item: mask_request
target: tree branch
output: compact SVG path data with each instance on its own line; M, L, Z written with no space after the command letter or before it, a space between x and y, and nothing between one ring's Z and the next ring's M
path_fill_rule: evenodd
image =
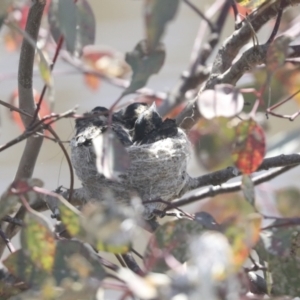
M19 108L24 111L33 116L35 112L36 106L34 99L32 87L33 65L34 65L35 49L24 37L23 39L20 56L18 76L19 102ZM31 178L37 158L43 141L43 137L29 137L26 142L26 145L14 180L25 178ZM46 1L39 0L35 0L30 8L25 30L32 39L35 43L37 40L39 30L42 16ZM33 119L23 114L21 116L25 129L29 126ZM40 133L42 133L41 129Z
M256 32L271 19L275 17L279 12L284 10L293 5L299 4L300 0L277 0L263 5L248 16L247 21L243 21L241 28L235 31L224 43L220 48L214 61L211 73L209 79L207 80L203 89L213 89L216 84L224 82L235 84L242 75L248 70L255 66L255 63L259 64L264 62L263 54L266 50L266 46L259 46L258 56L254 55L249 49L232 67L231 64L243 46L250 40L253 35L253 30ZM200 115L194 103L192 101L183 114L186 116L190 117L188 121L181 124L184 117L180 116L179 120L182 128L189 129L195 124L200 117ZM294 50L290 57L299 57L299 48L296 46L290 46Z
M237 30L226 40L224 44L219 50L216 58L214 61L211 78L205 88L213 88L213 83L211 82L215 76L221 74L227 70L238 53L245 44L249 41L253 34L252 29L256 32L267 22L278 14L281 9L284 11L286 9L290 6L300 3L300 0L278 0L269 4L268 4L263 8L253 11L248 17L248 22L244 22L241 28ZM249 24L249 23L251 23L251 28Z
M242 184L239 180L239 182L225 184L221 186L212 186L204 189L198 192L195 192L192 196L185 198L173 201L165 210L169 210L169 209L178 207L193 203L200 200L210 197L213 197L217 195L222 194L240 191ZM252 181L255 186L265 182L269 181L286 172L297 166L296 164L289 166L263 173L252 178Z
M267 52L269 45L267 44L258 46L254 46L247 50L242 55L227 71L215 78L214 83L229 83L235 85L239 79L243 76L244 73L259 65L264 63L266 58Z
M201 48L197 54L195 59L190 66L188 71L184 72L183 76L177 85L170 93L162 104L158 109L159 113L164 116L170 112L174 108L178 105L186 100L185 94L188 91L196 88L208 78L209 74L206 67L204 66L206 61L219 41L220 34L224 26L223 26L231 6L231 0L226 0L222 8L219 16L215 24L213 24L213 29L209 37L208 42L205 43L204 47ZM177 120L177 124L181 124L185 116L181 115ZM208 14L206 14L206 18L209 19ZM189 116L193 115L191 113Z
M19 109L33 116L35 112L36 106L34 99L32 86L33 70L35 51L35 47L24 37L21 48L18 75ZM15 176L15 180L26 178L31 178L43 140L43 136L29 136L26 141L26 144ZM36 44L37 41L39 30L44 8L46 4L46 0L33 0L29 11L25 31ZM21 113L21 117L25 128L27 128L31 123L33 119L27 115ZM1 257L5 248L5 243L0 240L0 257ZM9 225L5 233L8 239L10 239L14 236L8 231ZM22 221L24 214L21 216L15 216ZM38 133L43 133L42 127L40 128Z
M186 187L186 191L188 191L209 185L219 185L226 182L231 179L241 175L238 169L234 167L228 167L228 168L221 170L208 174L195 178L191 178L188 184L188 187ZM295 154L285 155L283 154L275 157L265 158L260 166L256 171L268 170L272 168L284 167L295 166L300 164L300 153Z

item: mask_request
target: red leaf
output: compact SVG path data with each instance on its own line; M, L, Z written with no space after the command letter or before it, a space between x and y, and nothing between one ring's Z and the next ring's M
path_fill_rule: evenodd
M247 14L251 12L251 9L248 8L241 5L237 3L236 4L238 12L242 18L243 20L246 15ZM233 16L233 10L231 7L230 12Z
M20 9L19 13L20 11L20 17L17 21L19 26L20 26L20 28L24 30L25 28L28 16L30 7L28 6L30 5L25 5Z
M121 78L125 77L129 73L130 69L128 65L126 64L122 55L116 51L112 49L89 45L84 48L82 58L83 62L93 69L93 70L97 71L101 73L105 76ZM85 81L88 86L93 90L97 90L100 82L99 79L97 81L97 76L89 75L85 75Z
M85 73L84 78L86 85L94 91L95 91L99 88L101 80L99 79L101 78L92 74L86 74Z
M15 111L11 111L11 116L13 120L23 132L24 129L24 126L19 113ZM41 117L51 114L51 112L50 108L45 100L43 100L40 108L39 115ZM18 92L16 89L12 94L9 101L11 105L16 106L14 107L19 107L19 99ZM41 95L35 90L33 90L34 95L34 99L37 104Z
M263 129L252 119L245 121L243 121L237 125L236 130L236 137L235 146L232 155L232 157L238 169L244 174L249 174L257 170L263 160L265 153L266 148L265 141L265 137Z
M185 103L181 104L177 106L169 112L166 116L166 118L175 119L182 111L185 107Z

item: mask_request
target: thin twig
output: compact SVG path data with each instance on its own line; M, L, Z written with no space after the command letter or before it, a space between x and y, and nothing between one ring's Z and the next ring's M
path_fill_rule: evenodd
M47 139L56 143L57 143L60 141L58 140L56 138L52 138L46 135L43 135L39 133L36 133L37 135L42 136L46 139ZM62 141L61 139L60 142L62 143L65 144L69 144L70 142L70 140Z
M103 258L99 255L97 251L96 250L96 254L101 264L107 268L114 271L118 271L119 270L119 266L118 266Z
M236 2L235 1L235 0L230 1L232 2L231 5L233 10L235 21L235 28L236 30L240 28L241 24L240 25L241 20L239 14Z
M7 247L10 252L11 253L15 252L15 249L11 242L9 238L8 239L4 232L0 229L0 235L2 239L5 243Z
M19 112L19 113L29 117L32 117L32 115L31 115L25 111L18 108L2 100L0 100L0 104L4 106L13 111Z
M285 227L296 226L300 225L300 218L283 218L285 219L280 219L281 222L279 223L274 223L270 225L266 226L260 229L263 230L269 230L274 228Z
M37 117L40 110L41 105L44 98L45 93L48 87L46 84L44 84L39 100L36 106L36 107L32 122L31 124L35 123ZM55 53L53 58L52 63L50 67L50 71L52 71L54 67L58 57L60 51L64 40L63 36L61 36L58 41Z
M53 129L49 126L52 124L63 118L73 117L74 113L75 115L75 110L70 110L66 112L61 114L54 114L48 115L42 118L40 121L36 122L30 130L26 130L20 135L12 140L8 142L4 145L0 146L0 152L26 139L27 139L34 134L42 129L46 129L50 131L53 135ZM46 124L43 123L47 121L50 121Z
M71 201L73 196L74 186L74 173L71 160L69 155L65 147L57 134L51 126L48 126L47 129L54 137L59 145L64 154L65 158L66 158L69 169L70 175L70 181L69 192L68 199L70 203Z
M267 44L271 44L274 40L277 34L281 21L283 12L283 8L282 5L280 5L276 20L274 27L270 36L267 42L265 43ZM279 4L282 4L282 0L281 3Z
M115 255L115 256L122 267L126 268L126 265L123 260L121 256L122 255L116 254Z
M6 217L3 217L1 221L2 221L14 224L21 227L23 226L23 221L9 216L4 216Z
M127 254L122 254L122 257L128 268L134 272L135 273L141 276L144 276L145 274L141 269L133 257L131 253L125 253Z
M69 196L68 198L70 203L73 194L74 186L74 173L72 165L71 160L67 151L63 144L63 143L67 143L70 141L61 141L59 137L51 126L47 126L46 128L55 138L53 139L38 132L34 132L38 134L35 135L40 135L44 137L52 140L59 144L60 147L64 154L68 164L70 173L70 179ZM0 99L0 104L12 110L14 110L22 114L32 117L32 116L24 111L23 111L16 107L1 100ZM24 134L24 137L18 137L9 143L7 143L2 149L0 146L0 152L23 140L27 138ZM33 130L32 133L33 135Z
M131 251L141 259L143 260L143 256L133 248L131 248Z
M205 20L205 21L210 28L211 31L215 31L215 25L208 19L204 13L202 13L202 11L198 9L195 5L188 0L184 0L184 4L185 3L198 15L204 20Z

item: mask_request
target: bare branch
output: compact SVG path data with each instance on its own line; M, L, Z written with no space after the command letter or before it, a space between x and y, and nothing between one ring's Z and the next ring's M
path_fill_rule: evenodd
M276 36L279 29L279 28L281 21L283 10L282 6L280 5L278 14L276 20L274 27L270 36L267 42L267 44L269 44L273 42Z
M248 22L244 22L241 28L237 30L225 41L224 45L220 48L216 58L213 65L212 74L210 81L206 86L206 88L212 88L214 84L212 79L217 75L221 74L227 70L238 53L245 44L249 41L252 36L252 28L257 32L265 24L271 19L277 15L281 8L284 10L293 5L299 4L300 0L278 0L268 4L265 8L256 10L248 16L248 20L251 24L251 27L249 26Z
M210 197L213 197L217 195L222 194L240 191L242 184L239 180L239 182L225 184L220 186L212 186L204 189L198 192L195 192L192 196L185 198L173 201L165 210L182 206ZM252 178L252 181L255 186L265 182L269 181L286 172L297 166L296 164L289 166L267 172L261 175L258 175Z
M6 245L8 249L10 252L11 253L15 252L15 250L9 238L8 239L4 232L0 229L0 235L2 239L2 240Z
M36 109L33 118L32 123L34 123L37 118L39 112L41 107L42 102L44 98L44 96L48 86L45 83L41 93L39 100L36 106ZM61 48L64 40L63 36L61 36L57 44L57 45L53 60L52 61L52 65L51 63L50 70L52 71L54 67L56 62Z
M45 129L49 130L49 131L57 137L57 136L53 130L50 125L54 123L63 118L72 117L73 117L75 113L74 109L61 114L54 114L48 115L44 117L35 123L27 130L26 130L20 135L12 140L1 146L0 147L0 152L24 140L24 139L28 139L29 137L34 136L33 138L38 138L39 136L40 135L35 135L35 133L39 133ZM47 123L45 122L48 121ZM25 178L27 177L22 177Z
M214 83L229 83L235 85L239 79L243 76L244 73L250 70L256 66L265 62L267 51L269 45L265 44L260 46L254 46L244 52L240 58L225 72L221 75L215 78Z
M219 185L226 182L231 179L241 175L237 168L233 167L228 167L228 168L211 173L195 178L190 178L189 185L186 189L187 191L202 187L209 185ZM281 155L264 159L264 160L260 166L257 171L268 170L272 168L295 166L300 164L300 152L299 154Z
M121 255L128 268L132 270L135 273L141 276L145 275L145 274L139 266L133 257L131 253L126 253Z
M211 54L213 50L217 44L219 40L222 29L231 6L231 0L226 0L221 10L219 17L214 25L214 29L211 34L209 38L207 43L201 49L196 58L189 68L189 70L184 73L180 81L174 89L170 93L163 103L158 108L159 113L164 116L170 112L174 108L178 105L186 100L185 94L188 91L196 88L207 79L209 74L206 67L204 65L207 59ZM183 117L182 115L177 121L177 124L181 124Z
M215 27L213 23L209 20L210 19L206 17L204 13L202 13L202 11L197 8L193 3L188 0L184 0L184 4L185 3L198 15L204 20L205 20L205 21L210 28L211 31L215 31Z
M29 117L31 117L31 115L25 111L22 110L2 100L0 100L0 104L6 107L12 111L15 111L21 113L19 114L23 114Z

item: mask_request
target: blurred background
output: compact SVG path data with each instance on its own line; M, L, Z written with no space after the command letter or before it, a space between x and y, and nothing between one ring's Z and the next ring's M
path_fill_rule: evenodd
M144 36L144 23L142 13L143 1L135 0L90 0L97 21L96 40L97 45L109 46L123 53L131 51L134 47ZM164 40L167 54L165 65L159 74L152 77L147 86L154 90L166 92L173 88L182 73L188 66L192 47L201 21L197 15L185 5L181 5L175 21L169 24ZM53 72L55 92L55 112L60 113L79 105L79 113L88 111L97 106L109 106L120 96L121 90L102 81L98 91L91 91L84 82L82 74L59 59ZM45 140L35 169L34 176L43 180L46 188L52 190L61 185L68 187L69 183L69 173L66 161L58 145L51 141ZM288 154L299 150L299 144L298 131L300 123L300 117L293 122L282 119L271 117L268 121L269 129L267 139L269 145L273 145L275 136L278 141L278 145L273 147L269 155ZM2 29L0 41L0 100L8 101L12 93L17 87L17 76L19 52L6 52L4 42ZM24 141L0 153L0 188L1 194L13 180L24 146ZM258 189L258 197L266 200L266 191L270 185L278 188L291 185L299 186L300 167L298 167L270 182L262 185ZM0 107L1 120L0 133L0 144L3 145L21 133L20 129L11 119L9 111L4 107ZM55 124L55 129L62 140L69 140L74 132L74 123L72 119L66 119ZM278 112L293 113L299 109L295 102L291 101ZM234 29L232 15L221 36L223 41ZM194 176L202 174L206 171L192 162L188 173ZM193 1L204 11L214 1ZM39 92L43 88L37 72L34 81L34 86ZM261 37L267 38L272 28L265 26L260 34ZM282 143L283 138L290 139L290 143ZM294 130L293 138L289 138L288 133ZM79 187L80 183L76 178L75 187ZM68 143L65 147L69 150Z

